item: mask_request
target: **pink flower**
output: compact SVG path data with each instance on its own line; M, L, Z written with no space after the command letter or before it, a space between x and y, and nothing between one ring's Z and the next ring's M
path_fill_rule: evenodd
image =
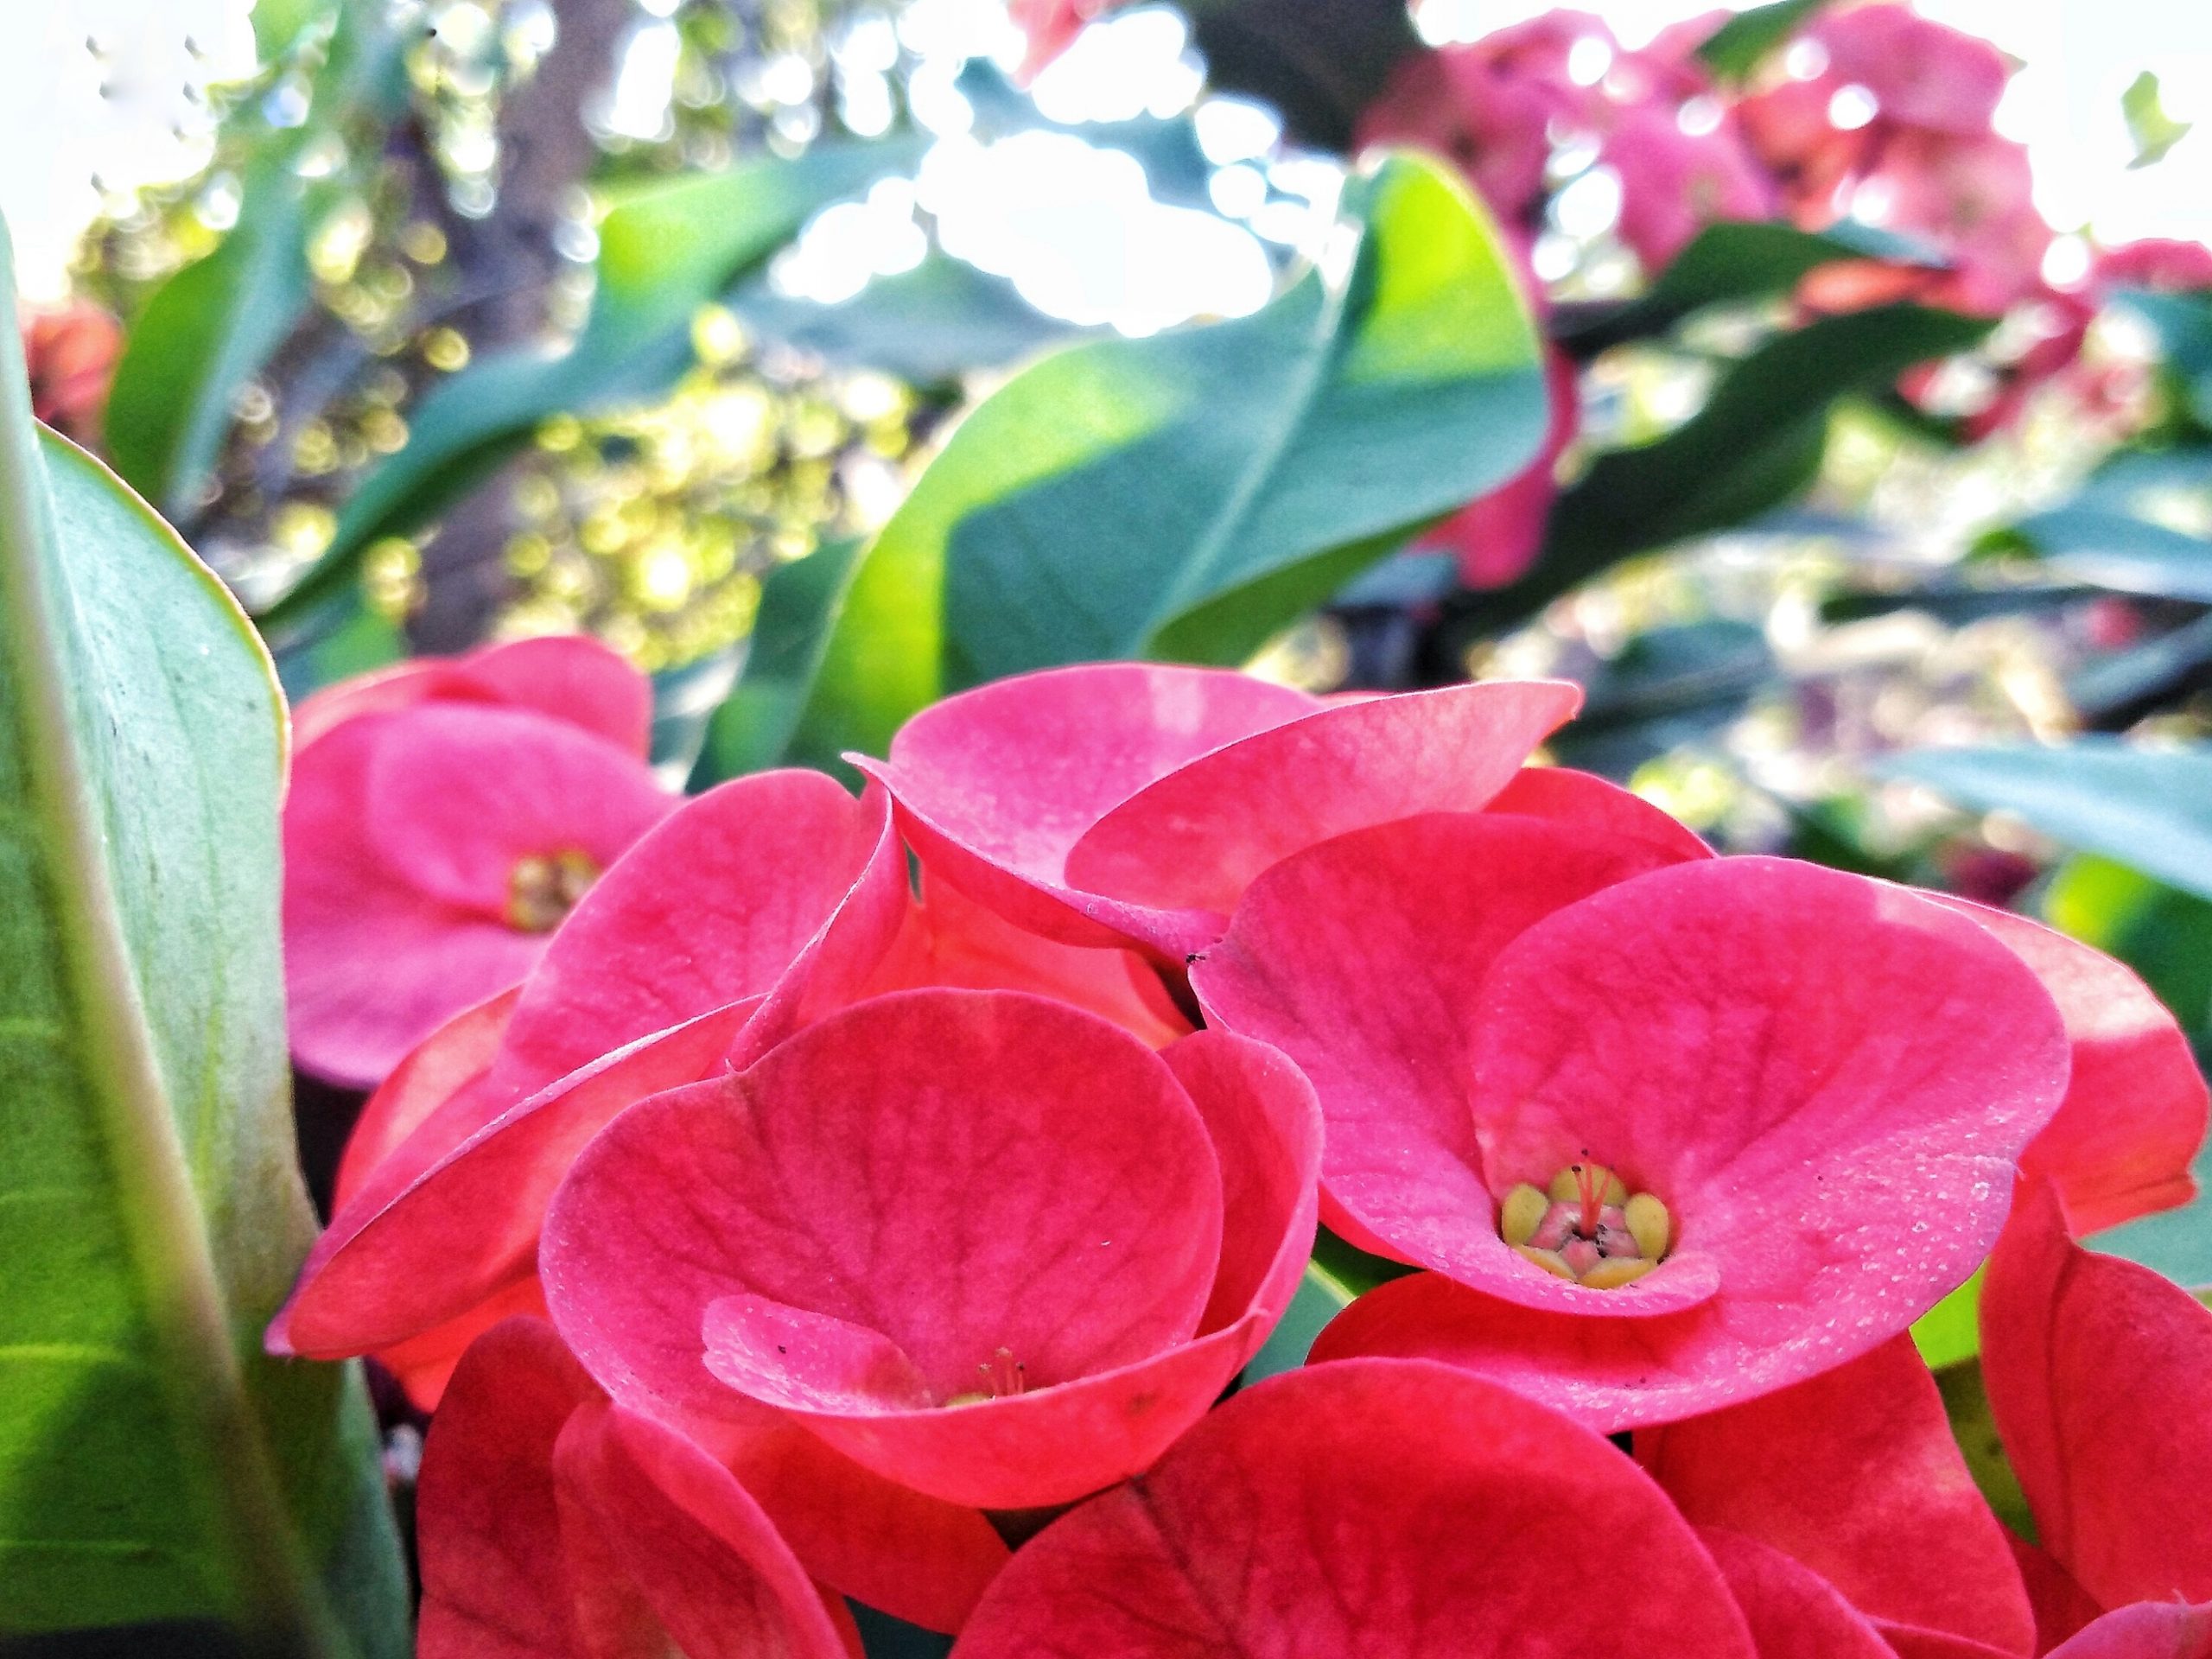
M470 1351L429 1434L416 1499L423 1596L416 1650L421 1659L656 1659L677 1649L696 1659L774 1654L795 1659L846 1659L859 1640L843 1602L813 1584L759 1503L727 1470L677 1432L609 1404L543 1323L516 1319L489 1331Z
M2212 289L2212 250L2201 242L2149 238L2098 251L2093 271L2093 283L2099 288L2133 287L2170 292L2189 292Z
M1073 944L1135 944L1172 967L1215 940L1247 883L1281 858L1347 830L1428 810L1479 809L1510 782L1535 743L1573 711L1580 692L1562 682L1498 682L1334 704L1228 671L1129 664L1088 665L1016 677L958 695L919 713L894 736L887 762L854 756L896 799L900 826L928 871L1027 931Z
M1327 1123L1325 1190L1356 1240L1431 1270L1363 1296L1321 1336L1316 1356L1398 1352L1449 1358L1609 1429L1670 1420L1775 1389L1878 1346L1965 1279L1994 1242L2017 1160L2058 1107L2069 1071L2066 1038L2051 997L2013 953L1976 924L1899 889L1809 866L1763 859L1690 859L1661 842L1535 823L1440 815L1339 838L1255 880L1222 944L1192 969L1209 1020L1281 1046L1313 1078Z
M444 1020L524 976L571 906L625 849L675 805L644 760L651 694L642 677L601 646L582 639L557 639L493 647L454 661L428 661L330 689L303 703L296 723L300 743L283 819L285 941L293 1052L303 1068L344 1084L371 1086Z
M1619 176L1623 197L1618 234L1651 271L1662 269L1707 225L1718 220L1764 220L1775 216L1779 203L1770 175L1752 159L1732 114L1719 111L1713 125L1694 132L1685 130L1679 112L1669 104L1651 102L1618 109L1600 150L1600 159Z
M582 1361L619 1402L648 1413L747 1422L772 1411L895 1486L953 1504L1014 1510L1067 1502L1143 1469L1203 1414L1264 1340L1296 1287L1313 1237L1319 1125L1310 1090L1279 1054L1224 1033L1198 1033L1157 1054L1104 1020L1022 993L927 989L874 997L799 1033L739 1073L658 1096L631 1109L592 1141L561 1187L546 1224L542 1265L554 1319Z
M1354 1360L1274 1377L1231 1399L1185 1436L1148 1472L1075 1509L1021 1549L992 1586L960 1637L960 1659L1055 1659L1111 1655L1119 1659L1185 1659L1231 1653L1255 1659L1308 1659L1348 1654L1499 1659L1540 1654L1611 1656L1611 1659L1752 1659L1758 1649L1714 1558L1654 1485L1605 1440L1563 1417L1476 1378L1418 1361ZM1625 1562L1593 1593L1592 1563Z

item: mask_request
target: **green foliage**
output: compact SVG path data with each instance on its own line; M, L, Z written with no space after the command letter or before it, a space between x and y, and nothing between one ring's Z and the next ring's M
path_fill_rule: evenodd
M1840 398L1878 391L1917 363L1969 349L1990 330L1990 321L1902 303L1828 317L1771 339L1729 367L1699 413L1651 444L1602 454L1554 507L1541 560L1520 582L1476 601L1469 620L1479 631L1499 631L1534 615L1553 600L1628 556L1745 523L1792 499L1815 480L1825 452L1828 415Z
M2088 736L2062 747L2011 746L1913 750L1890 757L1877 767L1884 774L1919 783L1974 810L2009 810L2054 840L2113 860L2199 897L2212 898L2212 747L2159 749L2135 747L2115 739Z
M1873 258L1913 263L1923 257L1920 250L1898 235L1848 221L1815 233L1781 222L1721 220L1707 226L1668 264L1643 295L1621 304L1562 308L1554 334L1561 347L1580 359L1623 342L1662 334L1688 316L1713 305L1749 303L1786 295L1816 268L1840 261Z
M1747 79L1771 52L1775 51L1827 4L1829 0L1775 0L1735 14L1700 45L1696 54L1718 79L1734 83Z
M1313 270L1255 315L1140 340L1097 340L1033 365L970 414L867 553L828 649L797 746L807 759L881 746L905 717L950 690L1014 671L1083 660L1140 656L1234 664L1426 522L1509 477L1536 451L1546 418L1538 342L1490 222L1460 188L1430 163L1401 156L1385 161L1354 186L1350 208L1364 223L1355 256L1330 271Z
M858 563L861 543L846 541L825 544L811 554L773 572L766 582L744 668L734 690L715 712L688 785L694 793L731 778L780 765L785 760Z
M365 1402L353 1370L270 1362L259 1342L314 1230L293 1153L278 941L278 810L284 762L283 714L267 659L229 595L165 525L93 460L33 425L19 346L9 331L0 366L0 1635L153 1619L216 1618L283 1653L396 1658L406 1651L405 1592ZM13 297L0 255L0 296Z
M1363 1252L1323 1228L1298 1289L1273 1334L1240 1375L1245 1387L1301 1365L1323 1328L1351 1301L1380 1284L1414 1271L1405 1265Z
M262 134L245 177L238 220L214 251L175 272L152 294L132 324L107 404L104 435L115 467L132 486L181 523L194 516L230 428L233 399L287 339L311 302L308 240L315 218L334 201L344 182L337 178L310 184L296 168L306 148L363 105L388 106L396 92L400 43L368 7L338 7L315 20L330 30L310 99L311 123ZM268 27L282 30L287 48L307 24L307 6L278 7Z
M1745 711L1753 697L1777 677L1777 664L1762 630L1751 623L1710 617L1700 621L1652 629L1631 639L1589 683L1581 715L1553 741L1560 762L1624 779L1645 761L1681 746L1709 739Z
M484 357L437 386L411 413L407 443L365 476L345 505L330 545L289 594L263 613L264 626L282 631L353 578L362 551L377 538L416 529L498 468L547 416L645 396L672 383L693 360L689 327L697 311L753 273L818 209L907 162L914 146L898 139L873 144L820 144L796 160L762 159L718 174L691 175L632 188L613 199L599 229L596 289L587 324L569 351L550 358L530 347Z

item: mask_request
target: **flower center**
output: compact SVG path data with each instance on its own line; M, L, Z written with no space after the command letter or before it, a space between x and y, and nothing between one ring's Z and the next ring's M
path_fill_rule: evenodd
M543 933L554 930L600 876L600 867L582 851L570 848L548 855L531 855L519 859L511 870L506 918L512 927L526 933Z
M1631 1193L1612 1171L1586 1158L1560 1170L1546 1190L1524 1182L1510 1190L1500 1205L1500 1236L1521 1255L1558 1277L1593 1288L1615 1288L1645 1275L1666 1256L1672 1244L1672 1221L1665 1205L1649 1192Z
M1026 1390L1026 1365L1016 1360L1009 1350L1002 1346L996 1350L989 1361L977 1365L981 1386L977 1389L954 1394L943 1402L946 1408L969 1406L1020 1395Z

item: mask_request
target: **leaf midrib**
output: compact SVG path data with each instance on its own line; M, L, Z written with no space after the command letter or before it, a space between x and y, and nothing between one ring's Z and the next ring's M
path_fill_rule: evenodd
M16 665L29 804L23 827L51 894L60 926L56 954L76 1028L79 1071L86 1079L123 1231L155 1344L167 1412L208 1516L227 1547L216 1558L238 1574L232 1612L243 1625L308 1656L328 1652L257 1421L249 1404L215 1267L138 988L105 851L106 839L79 752L66 689L67 658L54 625L65 599L48 575L59 533L29 403L20 339L0 328L0 648ZM11 256L0 233L0 294L13 294Z

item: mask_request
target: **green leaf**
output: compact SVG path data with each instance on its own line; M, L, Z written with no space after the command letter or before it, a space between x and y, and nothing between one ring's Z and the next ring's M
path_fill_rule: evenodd
M410 413L407 443L364 477L342 509L332 543L289 593L263 613L269 626L286 627L354 576L361 552L378 537L414 530L496 470L549 416L647 396L672 384L693 360L689 329L696 312L749 275L795 234L815 211L911 161L916 144L901 139L864 144L823 143L794 160L760 159L723 172L636 187L613 196L599 230L597 284L587 323L571 348L556 357L523 348L485 357L434 388Z
M1664 333L1683 319L1711 305L1745 303L1788 293L1812 270L1837 261L1876 258L1904 263L1925 263L1928 252L1894 233L1847 221L1816 233L1782 223L1723 220L1707 226L1665 268L1643 296L1621 305L1562 307L1553 325L1555 340L1579 358L1587 358L1611 346Z
M2147 70L2139 73L2121 95L2122 114L2136 152L2127 165L2132 171L2158 163L2191 129L2191 124L2173 119L2163 108L2158 75Z
M1986 1269L1978 1268L1970 1278L1913 1324L1910 1333L1923 1362L1934 1370L1978 1357L1980 1350L1979 1309Z
M2009 810L2054 841L2107 857L2201 897L2212 898L2212 744L2171 749L2137 748L2114 738L2085 737L2063 747L2012 746L1912 750L1890 756L1874 769L1883 775L1916 781L1974 810Z
M238 220L213 252L175 272L151 294L131 326L104 415L105 446L118 469L131 485L179 522L188 522L220 454L238 393L268 362L308 308L312 292L308 250L311 219L336 197L331 183L312 188L294 168L307 143L362 106L389 99L397 62L397 39L365 8L348 6L325 19L332 29L310 98L314 124L268 131L245 175ZM297 32L300 17L283 25Z
M353 1370L268 1360L259 1342L314 1230L293 1155L279 955L278 810L284 762L283 712L265 655L226 591L168 529L95 461L33 425L16 338L3 331L0 357L0 1635L159 1619L214 1618L283 1654L398 1659L407 1649L405 1587L364 1396ZM0 254L0 303L13 299L6 259Z
M1747 79L1760 64L1826 5L1828 0L1774 0L1770 3L1752 7L1734 15L1700 46L1696 54L1715 77L1724 81L1738 82Z
M1519 582L1473 601L1467 616L1483 632L1512 626L1624 557L1744 524L1794 499L1816 478L1825 452L1828 415L1840 398L1882 389L1915 364L1968 349L1989 332L1990 321L1911 305L1891 305L1826 318L1773 338L1730 367L1697 415L1649 445L1602 454L1555 505L1539 563Z
M1361 1251L1325 1229L1321 1229L1298 1291L1267 1342L1240 1374L1244 1387L1302 1365L1320 1331L1352 1300L1385 1281L1410 1274L1414 1268Z
M2033 1543L2039 1537L2032 1516L1995 1424L1978 1357L1937 1369L1935 1376L1956 1442L1978 1486L1997 1516L2021 1538Z
M731 778L784 764L859 560L859 541L827 543L814 552L772 573L763 587L760 606L738 686L715 712L687 788L694 793Z
M1623 779L1655 755L1709 738L1744 713L1756 695L1776 677L1776 662L1761 628L1745 621L1716 618L1648 630L1630 639L1589 682L1584 711L1554 742L1562 762Z
M906 716L951 690L1021 670L1084 660L1156 656L1233 664L1429 520L1510 477L1537 451L1547 415L1538 342L1491 222L1459 187L1431 162L1395 156L1356 182L1351 207L1363 222L1355 256L1309 273L1255 315L1137 340L1100 339L1034 364L969 415L867 554L831 640L798 747L809 758L879 747Z
M2043 556L2045 563L2061 575L2112 590L2212 604L2212 542L2115 509L2076 503L2031 515L2010 526L2012 535Z
M875 368L919 386L949 385L972 371L995 369L1083 332L1074 324L1046 315L1024 300L1010 282L940 252L932 252L913 270L876 279L852 298L830 304L777 295L758 280L733 301L733 308L753 334L807 351L833 363Z

